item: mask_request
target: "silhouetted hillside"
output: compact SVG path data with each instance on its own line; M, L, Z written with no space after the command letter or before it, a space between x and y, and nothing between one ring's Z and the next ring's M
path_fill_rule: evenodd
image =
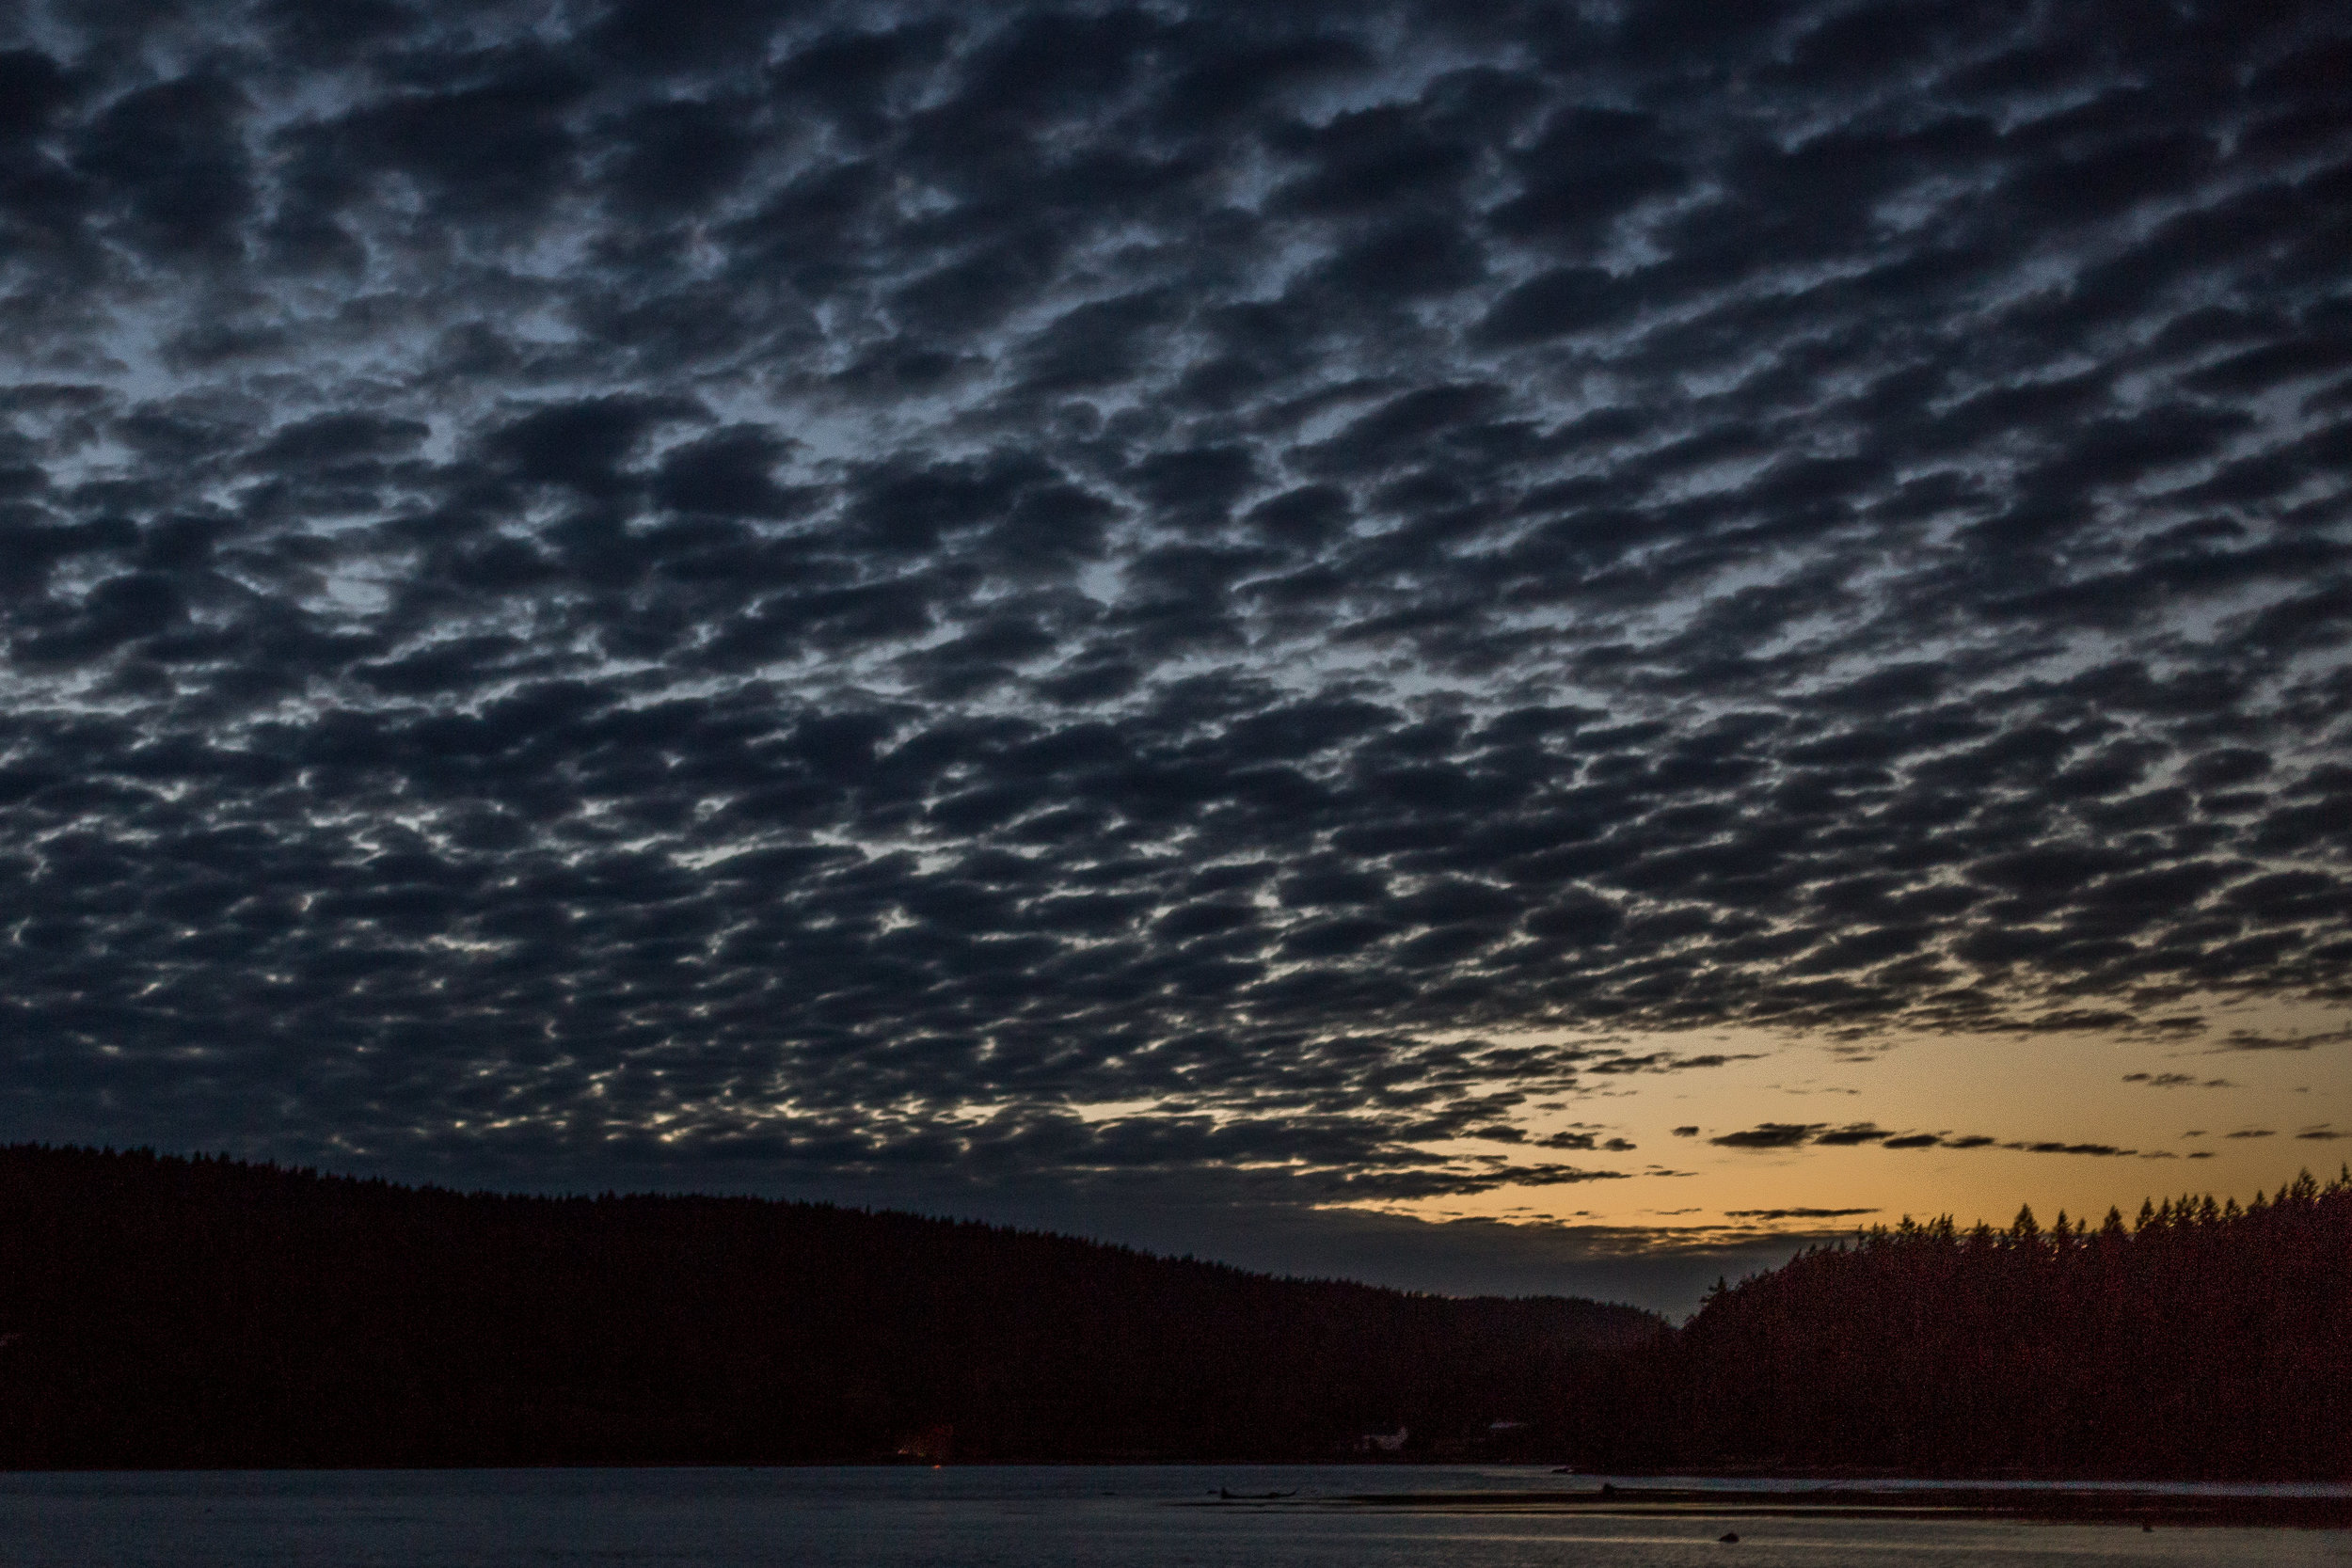
M1602 1348L1663 1331L1639 1309L1562 1299L1453 1300L1337 1283L1286 1280L1032 1232L813 1205L683 1196L554 1199L417 1189L218 1160L19 1147L0 1151L0 1463L10 1466L356 1465L848 1460L944 1450L964 1458L1325 1458L1368 1431L1411 1430L1409 1451L1507 1452L1567 1440L1552 1421L1495 1435L1491 1423L1572 1410Z
M1618 1465L1876 1469L1915 1474L2352 1479L2352 1171L2322 1189L2309 1175L2249 1209L2190 1196L2144 1209L2133 1228L2112 1211L2099 1229L2059 1222L2044 1232L2026 1210L2006 1232L1957 1230L1949 1220L1869 1231L1852 1244L1814 1249L1774 1271L1717 1291L1685 1328L1629 1363L1613 1396L1624 1417L1615 1429L1594 1429L1588 1451Z
M1567 1458L1626 1469L1693 1466L1986 1475L2352 1477L2352 1172L2323 1188L2308 1177L2248 1209L2187 1196L2102 1226L1958 1229L1947 1220L1872 1231L1718 1291L1681 1331L1634 1308L1560 1299L1459 1300L1264 1275L1027 1231L823 1206L678 1196L553 1199L410 1188L218 1160L16 1147L0 1150L0 1456L6 1466L415 1465L959 1459L1341 1458L1365 1433L1410 1430L1402 1457Z

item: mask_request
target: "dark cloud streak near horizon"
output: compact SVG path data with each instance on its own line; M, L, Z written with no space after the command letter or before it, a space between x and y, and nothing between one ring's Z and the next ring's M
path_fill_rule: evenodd
M1021 8L92 4L25 8L0 55L0 296L11 365L0 456L0 910L7 911L0 1118L14 1135L164 1142L407 1169L763 1170L779 1180L1195 1181L1201 1192L1406 1198L1621 1174L1437 1153L1595 1075L1701 1069L1660 1032L2102 1029L2193 1038L2199 996L2346 998L2352 604L2352 34L2335 7Z

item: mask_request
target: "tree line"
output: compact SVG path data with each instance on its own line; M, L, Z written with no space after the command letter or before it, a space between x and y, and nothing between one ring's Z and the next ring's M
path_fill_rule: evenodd
M1692 1322L1621 1362L1610 1396L1620 1418L1582 1434L1595 1460L1625 1465L1994 1475L2345 1479L2352 1474L2352 1168L2323 1187L2310 1174L2247 1205L2192 1195L2143 1206L2133 1225L2112 1210L2097 1227L2058 1217L2044 1230L2027 1207L2006 1230L1909 1220L1804 1252L1781 1268L1716 1289Z
M2342 1479L2352 1474L2352 1169L2323 1187L2309 1176L2249 1205L2186 1196L2093 1226L2021 1214L2005 1231L1905 1219L1716 1291L1681 1328L1633 1307L1561 1298L1459 1299L1264 1275L1027 1230L815 1204L704 1196L539 1197L411 1187L215 1158L17 1146L0 1153L0 1467L115 1467L848 1462L1309 1460L1361 1457L1373 1433L1408 1435L1387 1458L1567 1460L1588 1469Z
M1660 1323L1636 1308L1566 1299L1449 1299L1339 1282L1284 1279L1037 1232L823 1205L703 1196L537 1197L408 1187L215 1158L17 1146L0 1153L0 1465L18 1467L394 1465L926 1460L1324 1459L1353 1451L1365 1434L1407 1430L1415 1452L1510 1453L1535 1440L1529 1410Z

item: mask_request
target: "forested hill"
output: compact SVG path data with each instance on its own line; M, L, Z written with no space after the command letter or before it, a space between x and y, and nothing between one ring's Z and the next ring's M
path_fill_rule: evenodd
M1617 1426L1590 1433L1599 1457L1621 1465L1871 1469L1912 1474L2352 1479L2352 1171L2322 1188L2309 1176L2247 1208L2192 1196L2144 1208L2135 1227L2112 1211L2098 1228L2059 1221L2044 1231L2026 1211L2006 1232L1959 1230L1948 1221L1873 1230L1851 1244L1813 1249L1779 1269L1717 1291L1685 1328L1627 1365Z
M909 1453L970 1459L1328 1458L1367 1433L1409 1429L1413 1452L1498 1453L1567 1438L1558 1427L1604 1351L1662 1333L1661 1321L1635 1308L1564 1299L1453 1300L1342 1283L1286 1280L1054 1236L908 1215L758 1200L684 1196L543 1198L412 1188L214 1159L16 1146L0 1155L0 1466L364 1465L862 1460Z
M2308 1177L2248 1208L2186 1197L2103 1224L1960 1230L1947 1220L1872 1231L1717 1291L1680 1331L1638 1309L1567 1299L1460 1300L1260 1275L1034 1232L815 1205L696 1196L543 1198L414 1188L218 1160L19 1147L0 1156L0 1466L357 1465L996 1459L1322 1459L1347 1456L1366 1433L1409 1431L1402 1457L1566 1459L1605 1468L2352 1479L2352 1172L2323 1187Z

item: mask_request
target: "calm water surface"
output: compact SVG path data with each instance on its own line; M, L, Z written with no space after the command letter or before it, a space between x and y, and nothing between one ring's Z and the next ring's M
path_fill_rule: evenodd
M1960 1520L1642 1519L1363 1511L1332 1500L1359 1492L1592 1488L1597 1480L1512 1467L1153 1467L1056 1468L161 1473L0 1475L0 1558L17 1568L504 1568L524 1564L740 1568L774 1564L900 1568L1530 1568L1534 1565L1647 1568L1700 1563L1768 1568L2127 1568L2136 1564L2278 1568L2352 1563L2352 1530L2159 1529ZM1297 1491L1298 1497L1273 1505L1217 1502L1219 1486L1237 1492ZM1729 1528L1742 1537L1735 1546L1716 1541Z

